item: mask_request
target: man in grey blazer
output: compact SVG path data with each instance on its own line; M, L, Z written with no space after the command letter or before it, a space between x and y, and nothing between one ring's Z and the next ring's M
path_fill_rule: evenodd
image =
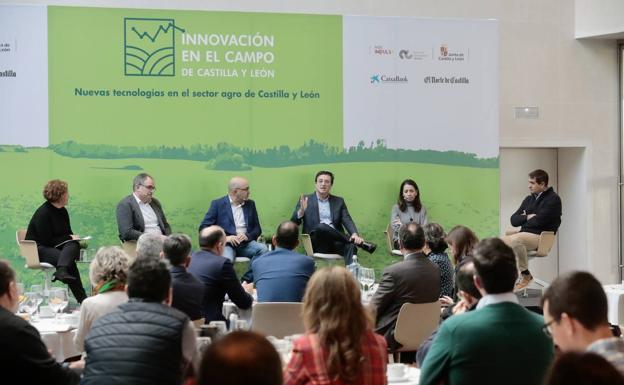
M308 195L302 194L290 219L299 225L303 223L302 232L310 235L314 251L321 253L335 253L343 256L347 265L351 263L357 246L371 253L375 251L376 245L365 241L358 234L357 228L350 215L343 198L329 194L334 180L334 175L328 171L319 171L315 178L315 192ZM345 228L348 235L344 233Z
M137 240L143 233L148 232L157 233L163 235L167 235L171 234L171 228L167 221L160 203L153 197L153 193L156 189L153 178L144 172L136 176L133 181L133 193L121 200L118 204L116 210L116 215L120 241Z
M394 332L399 311L404 303L424 303L433 302L439 300L440 284L440 274L438 266L429 260L422 250L425 244L425 236L422 227L414 222L401 226L399 233L399 242L404 260L396 263L385 268L377 290L371 302L372 307L376 310L376 327L375 332L385 336L390 351L394 351L402 346L394 338Z

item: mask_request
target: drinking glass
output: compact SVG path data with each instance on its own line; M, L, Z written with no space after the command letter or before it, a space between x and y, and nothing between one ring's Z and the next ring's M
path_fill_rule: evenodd
M28 313L30 318L31 322L35 322L35 315L38 309L40 302L41 296L39 293L31 292L24 293L24 298L22 303L20 306L22 310Z
M374 269L370 268L361 268L360 271L360 281L366 294L368 295L375 281L375 276Z
M69 298L67 290L68 289L62 288L51 289L48 300L48 304L52 309L55 313L55 319L58 320L58 314L63 311L69 302Z

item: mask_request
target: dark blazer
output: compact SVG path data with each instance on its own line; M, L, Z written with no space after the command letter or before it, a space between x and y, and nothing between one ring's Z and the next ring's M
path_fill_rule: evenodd
M394 350L402 346L394 340L393 334L400 307L405 303L422 303L433 302L439 299L440 287L440 274L438 266L432 262L422 253L413 253L406 256L404 261L396 263L385 268L377 290L370 304L376 309L376 332L385 336L389 349Z
M337 196L329 195L329 201L333 227L343 233L345 228L349 236L354 233L358 233L357 228L349 213L343 198ZM300 202L298 202L291 218L292 221L298 224L303 223L303 227L302 232L308 234L313 231L315 227L319 225L320 221L317 193L313 192L312 194L306 195L308 199L307 207L302 218L297 218L297 213L300 207Z
M193 253L191 262L187 271L203 283L204 289L202 305L202 312L207 323L214 320L225 320L222 310L225 294L227 294L234 304L241 309L247 309L251 307L253 302L253 297L244 290L235 273L232 262L225 258L204 250L200 250Z
M204 218L199 227L199 231L208 226L215 225L222 227L227 235L236 235L236 226L234 220L230 201L228 195L212 201ZM247 237L249 241L255 240L260 236L262 232L255 204L253 200L246 200L242 207L247 229Z
M39 332L27 322L6 309L0 305L0 359L3 369L2 374L7 382L26 384L42 384L57 385L66 384L70 385L77 384L80 378L76 373L61 366L50 354L41 339Z
M133 194L130 194L119 202L116 209L116 215L120 241L133 240L138 240L145 230L145 225L141 210ZM165 217L162 207L157 199L152 198L150 205L153 209L158 219L158 223L161 230L164 235L171 235L171 228Z
M171 306L183 312L192 320L197 320L202 318L202 304L204 288L203 284L182 266L171 266L170 271L172 282L172 302Z
M315 270L314 261L309 257L287 249L277 248L277 249L256 257L252 261L251 268L253 272L255 286L257 291L258 302L301 302L308 281Z
M561 199L550 186L536 199L537 194L531 194L524 199L521 205L511 217L510 221L513 227L521 226L521 232L526 232L539 234L543 231L557 231L561 223L562 207ZM527 221L528 214L536 214L536 216ZM522 215L525 211L527 215Z

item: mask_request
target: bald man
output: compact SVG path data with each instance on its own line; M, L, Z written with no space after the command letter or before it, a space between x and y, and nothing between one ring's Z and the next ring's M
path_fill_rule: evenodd
M245 283L241 284L238 280L231 261L223 256L226 243L226 235L221 227L213 225L202 229L199 235L199 242L200 250L193 253L188 271L190 273L203 283L204 287L202 306L202 314L205 318L205 322L220 320L225 320L222 310L225 294L230 298L239 309L249 309L254 301L251 295L254 285Z
M268 252L266 245L255 241L262 232L254 201L249 199L250 191L248 180L242 177L233 177L228 184L228 195L212 201L209 209L199 227L200 231L208 226L219 225L226 233L226 245L223 256L234 262L236 256L251 258ZM247 282L253 282L253 277L249 271L242 278Z

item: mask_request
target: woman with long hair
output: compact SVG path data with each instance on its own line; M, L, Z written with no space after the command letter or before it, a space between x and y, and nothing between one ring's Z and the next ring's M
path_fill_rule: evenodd
M393 241L395 248L398 248L398 230L400 226L411 222L415 222L421 225L425 225L428 221L427 216L427 212L421 201L419 188L415 181L411 179L405 179L400 186L397 202L392 208L391 213L391 224L393 231Z
M386 372L387 346L383 337L374 333L372 329L372 319L361 303L359 286L349 272L343 267L334 266L317 271L309 281L303 300L303 319L307 333L295 341L290 361L285 371L285 385L322 384L341 385L345 384L382 385L387 383Z
M46 201L35 211L28 226L25 240L36 240L40 261L49 263L56 267L53 281L58 280L68 285L78 303L82 302L87 296L81 281L81 277L76 264L80 253L79 236L75 235L71 228L68 211L65 207L68 203L69 199L68 184L63 181L57 179L49 181L44 187L43 196Z
M462 225L457 225L450 230L445 239L451 253L455 266L455 275L462 261L472 258L473 250L479 241L479 240L473 231L467 227ZM440 298L441 303L445 305L452 305L458 301L457 293L458 293L456 284L454 284L453 296L444 296Z

